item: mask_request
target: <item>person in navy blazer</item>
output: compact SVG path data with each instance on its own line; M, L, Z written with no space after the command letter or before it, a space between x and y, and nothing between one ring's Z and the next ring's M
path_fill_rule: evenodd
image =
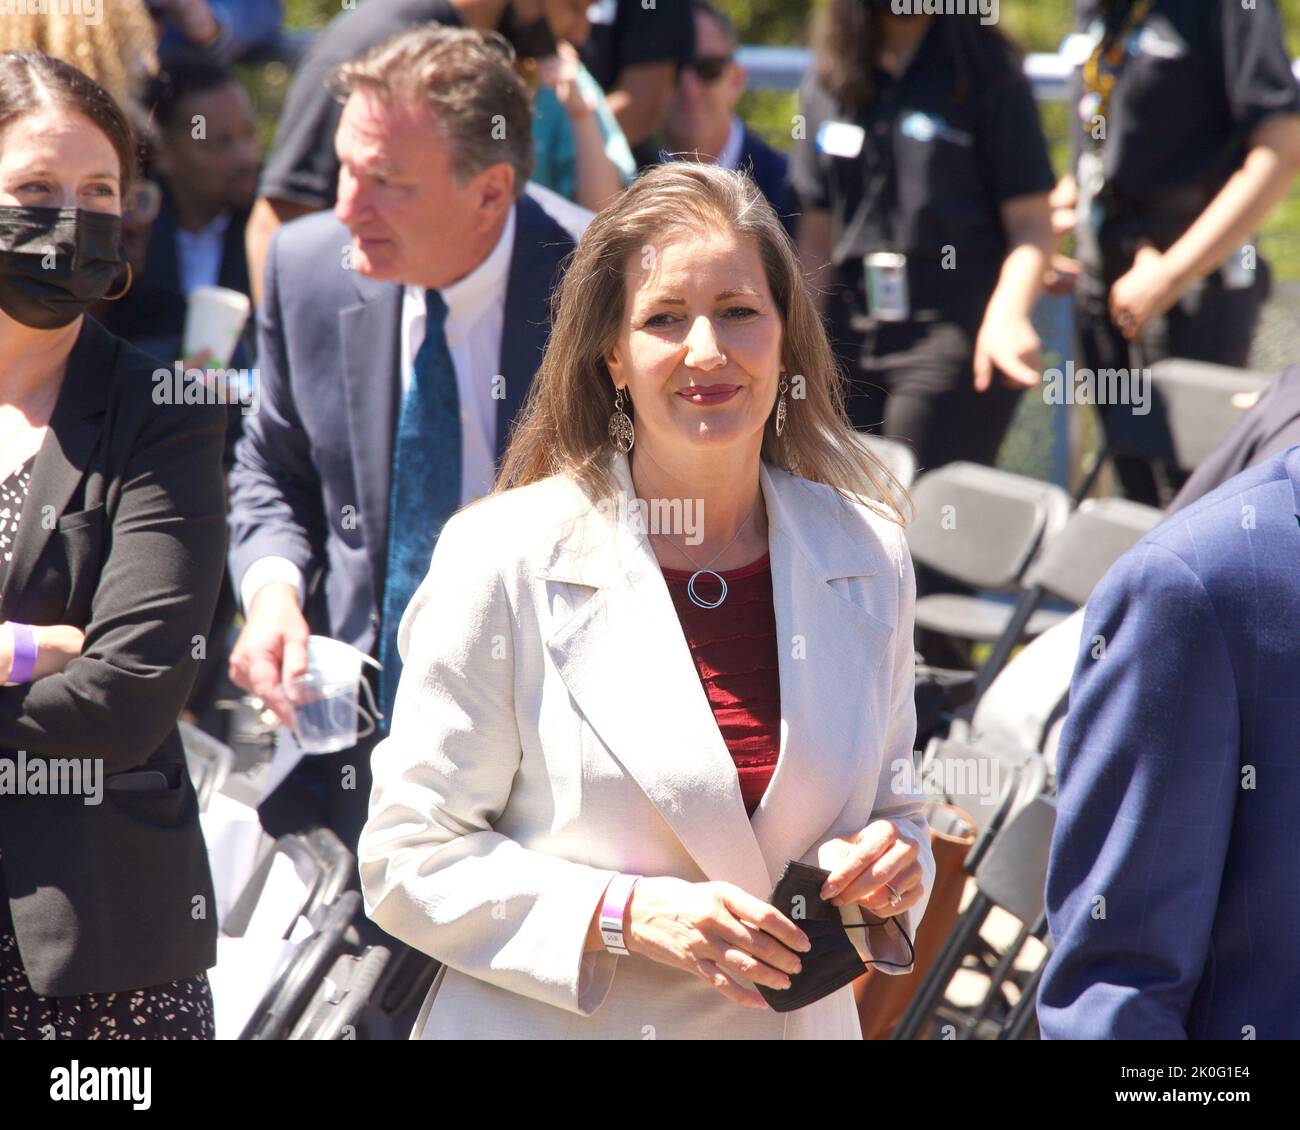
M280 229L269 252L260 322L261 403L238 446L231 478L231 571L247 611L247 623L231 656L231 678L260 697L287 722L292 717L280 687L304 670L307 633L323 634L377 655L385 588L396 431L404 384L416 352L410 306L412 288L440 289L454 317L469 287L474 315L466 325L446 330L460 385L464 447L480 446L486 483L465 481L467 495L486 494L495 471L485 437L491 431L498 460L545 348L550 293L573 241L523 190L531 163L530 111L526 90L502 52L478 31L428 25L404 33L351 65L367 75L394 75L389 91L375 78L358 78L347 96L336 143L343 165L336 212L313 214ZM276 834L322 822L354 848L367 811L370 740L332 756L308 758L262 806L263 823ZM492 419L482 418L479 382L493 383ZM506 138L483 144L500 116ZM429 452L436 453L439 436L428 436Z
M661 163L678 156L712 161L727 169L747 173L774 209L792 239L797 202L788 178L788 158L767 143L735 114L735 107L746 90L747 72L735 57L740 43L736 28L725 12L707 0L694 0L692 7L695 35L694 58L680 69L663 131L668 148L660 153Z
M1037 1015L1045 1038L1164 1039L1300 1039L1300 853L1294 833L1300 787L1300 449L1296 446L1241 474L1162 523L1114 566L1089 600L1059 759L1058 815L1046 887L1047 916L1055 946L1041 984Z

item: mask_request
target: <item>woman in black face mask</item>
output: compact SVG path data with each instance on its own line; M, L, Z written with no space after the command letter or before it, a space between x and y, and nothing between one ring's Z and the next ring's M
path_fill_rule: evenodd
M221 457L226 414L219 406L177 402L172 374L101 328L84 311L130 284L120 245L120 204L134 172L134 144L123 112L101 88L69 65L36 53L0 53L0 683L0 1038L212 1038L212 1003L204 971L215 961L216 924L211 879L176 721L195 676L220 583L225 542Z

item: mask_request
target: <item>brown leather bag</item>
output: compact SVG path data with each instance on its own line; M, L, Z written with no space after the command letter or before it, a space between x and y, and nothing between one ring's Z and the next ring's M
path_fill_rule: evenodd
M915 962L911 974L889 975L872 968L853 983L863 1040L886 1040L900 1020L955 924L968 876L962 866L975 839L974 823L963 810L949 804L933 804L929 814L931 843L936 867L934 883L927 907L914 942Z

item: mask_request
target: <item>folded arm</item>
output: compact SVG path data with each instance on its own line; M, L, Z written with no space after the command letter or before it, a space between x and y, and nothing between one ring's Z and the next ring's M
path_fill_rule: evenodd
M178 719L198 670L195 646L209 632L223 570L225 508L221 464L226 418L221 409L177 406L152 413L139 436L124 473L81 653L60 670L33 683L0 691L0 748L21 749L35 756L94 756L103 758L107 774L141 765L157 750Z

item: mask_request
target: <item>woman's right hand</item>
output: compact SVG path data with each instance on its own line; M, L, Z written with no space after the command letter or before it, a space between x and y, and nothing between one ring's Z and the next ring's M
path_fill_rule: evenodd
M811 947L807 937L793 922L770 905L733 884L722 882L693 883L670 877L641 878L634 887L628 907L623 941L630 952L698 976L728 999L746 1007L767 1008L766 1003L758 992L740 986L737 977L780 990L790 986L788 975L800 972L801 964L795 950L805 952Z

